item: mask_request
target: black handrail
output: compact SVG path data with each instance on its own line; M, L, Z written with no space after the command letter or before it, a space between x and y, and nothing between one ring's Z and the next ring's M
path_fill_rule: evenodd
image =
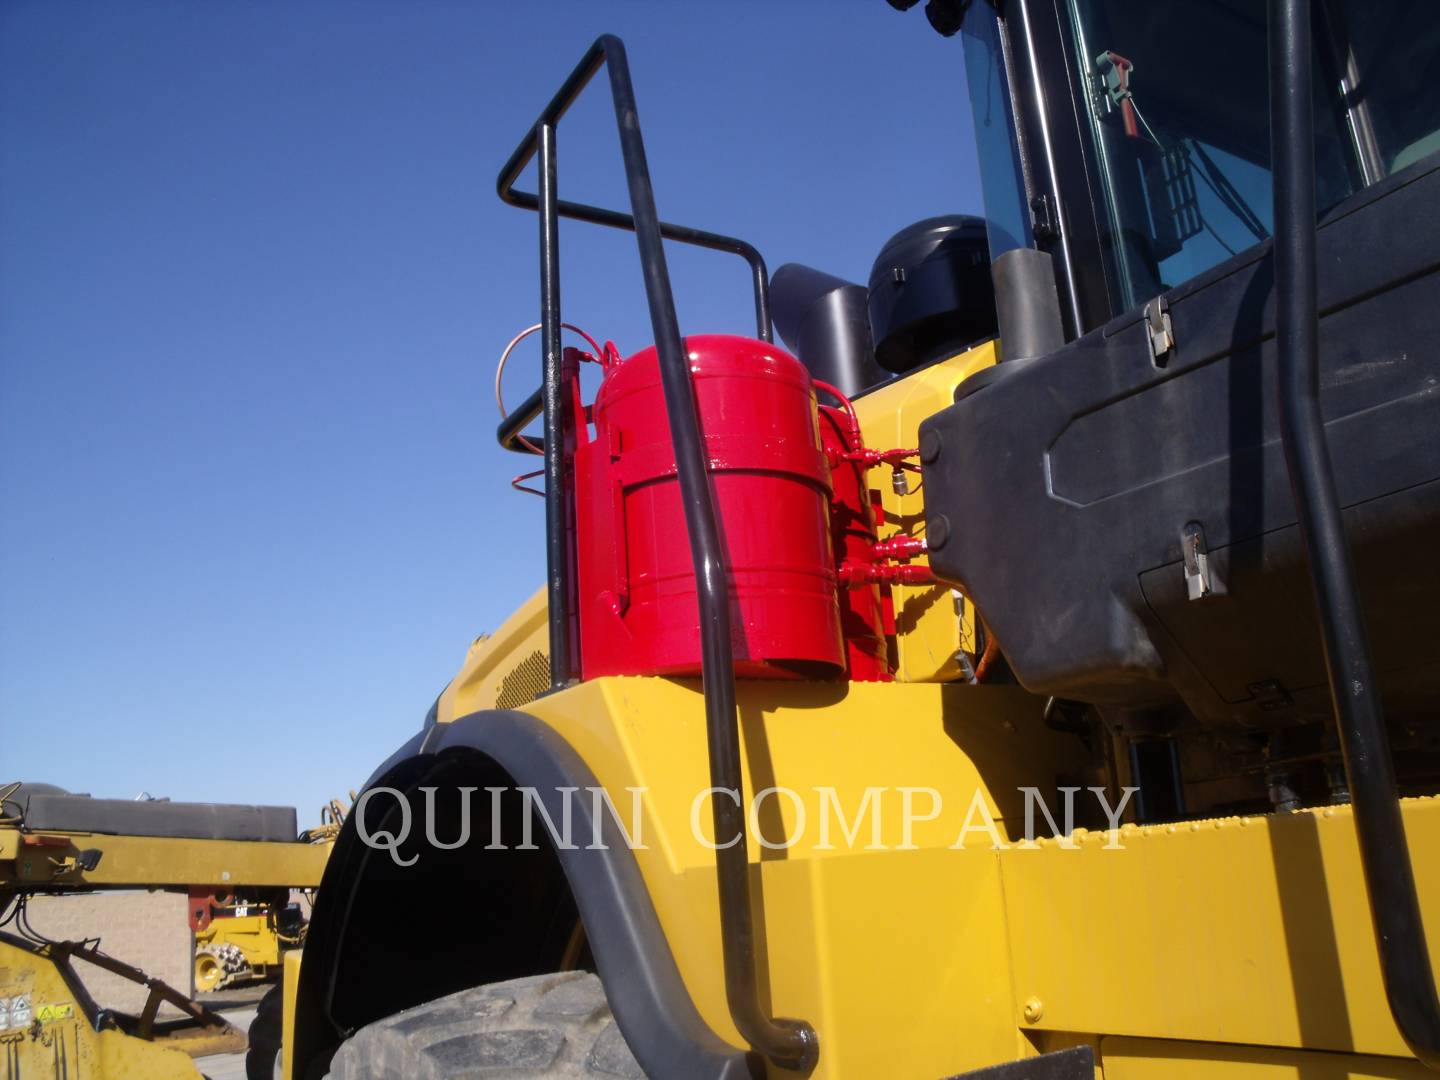
M541 415L544 407L543 385L529 395L520 405L505 416L497 429L497 440L503 449L528 454L533 452L530 448L520 443L519 439L525 428L537 417ZM528 437L526 441L544 451L544 440Z
M755 247L742 239L671 223L659 222L660 234L666 239L736 255L750 266L758 337L767 342L773 342L768 271L763 257ZM534 144L522 143L505 165L497 181L497 192L502 201L522 209L539 210L540 197L536 194L515 190L514 185L535 152ZM532 452L518 441L521 432L543 412L542 389L537 389L517 408L503 419L497 430L497 440L503 448L520 453ZM635 217L621 212L565 200L556 200L558 215L607 227L635 231ZM541 118L555 126L604 61L602 57L591 66L578 66L548 105ZM527 441L534 445L539 441L532 438Z
M751 271L758 338L767 342L773 342L767 267L758 249L743 239L665 222L657 222L662 238L739 256L747 262ZM546 107L538 123L556 125L604 62L605 54L593 47ZM514 185L535 152L534 141L528 140L520 145L504 166L497 181L497 192L502 201L518 208L533 210L539 209L539 198L536 194L515 190ZM621 212L566 200L557 200L556 207L560 216L627 231L636 231L635 216ZM617 40L612 35L604 35L601 39Z
M564 509L560 470L551 477L551 459L563 463L564 402L560 393L559 301L553 257L557 254L556 219L559 215L632 230L636 233L697 584L702 644L702 672L716 840L716 868L727 1002L736 1028L749 1045L778 1065L808 1071L818 1059L818 1038L812 1026L801 1020L771 1019L760 1005L758 990L739 741L727 576L687 355L678 325L663 244L665 237L712 247L743 243L659 222L626 55L620 39L605 34L592 45L502 170L497 185L501 198L510 204L540 211L542 242L542 322L544 326L547 495ZM607 66L633 215L626 215L554 199L554 127L602 64ZM757 318L762 337L769 341L769 319L763 262L750 246L721 248L744 255L756 269ZM539 148L541 154L542 198L513 192L513 183ZM551 642L568 641L568 611L550 608ZM555 583L557 566L551 561L551 601L568 602L568 593Z
M1341 740L1371 914L1388 1002L1399 1032L1417 1058L1432 1069L1440 1068L1440 1010L1406 838L1395 776L1364 621L1326 443L1319 394L1310 0L1270 0L1269 25L1272 160L1274 167L1274 252L1279 395L1282 440L1321 625L1324 657Z
M571 516L566 482L565 433L571 423L562 370L558 221L556 216L557 164L554 123L541 120L531 132L540 153L539 186L541 329L543 364L541 389L544 423L544 465L550 672L552 689L566 686L579 676L577 637L573 621L575 550L569 523Z
M738 237L660 221L660 233L665 239L740 256L749 265L755 297L755 332L762 342L776 340L770 315L770 275L759 249ZM534 144L521 143L501 170L495 188L502 202L528 210L540 210L540 195L516 191L516 182L536 152ZM605 61L602 56L590 65L583 60L541 113L539 122L549 122L551 128L557 124ZM495 435L503 448L526 455L531 450L520 444L520 434L545 409L541 390L537 390L500 423ZM635 217L615 210L557 198L556 213L582 222L635 232ZM538 439L527 439L533 446Z

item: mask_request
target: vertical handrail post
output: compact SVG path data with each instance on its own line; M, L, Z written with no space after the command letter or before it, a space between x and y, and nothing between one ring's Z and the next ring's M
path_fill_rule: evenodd
M1278 397L1282 443L1321 630L1323 653L1350 792L1365 884L1387 1000L1399 1032L1417 1058L1432 1069L1440 1068L1440 1011L1371 652L1326 440L1320 393L1310 0L1269 0L1269 30L1272 160L1274 171L1274 237Z
M628 63L621 41L607 35L600 39L606 58L646 292L675 456L685 520L696 575L702 655L702 684L706 713L716 851L717 883L727 999L733 1021L744 1039L778 1065L807 1072L818 1060L818 1039L813 1027L804 1021L770 1017L759 1003L755 923L750 891L750 875L736 696L728 578L687 351L680 332Z
M539 154L540 280L543 366L544 467L547 552L547 586L551 688L558 689L573 681L570 614L572 564L566 478L566 400L562 377L561 313L560 309L556 131L554 123L540 121L536 132Z
M717 853L716 869L727 1002L736 1029L753 1048L778 1066L808 1072L818 1062L819 1044L815 1028L803 1020L771 1017L761 1002L745 815L739 808L744 796L729 606L729 584L688 358L678 324L663 243L667 238L740 255L751 266L758 337L771 341L767 271L758 251L744 241L665 223L658 218L626 55L620 39L604 34L593 44L542 113L538 122L505 164L497 180L497 193L508 204L539 211L541 222L541 277L544 378L541 395L544 414L552 688L564 686L575 676L572 612L572 549L566 469L568 418L563 382L557 225L560 215L636 233L697 587L702 649L702 680L717 838L725 836ZM607 66L631 203L631 215L558 199L556 192L555 126L600 67ZM515 191L515 181L537 151L540 159L538 194ZM500 444L509 445L524 420L501 424Z

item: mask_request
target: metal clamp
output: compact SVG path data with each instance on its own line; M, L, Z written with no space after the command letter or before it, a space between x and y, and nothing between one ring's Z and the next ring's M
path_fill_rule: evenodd
M1143 312L1153 361L1157 367L1163 367L1176 344L1167 300L1162 296L1153 299L1145 305Z

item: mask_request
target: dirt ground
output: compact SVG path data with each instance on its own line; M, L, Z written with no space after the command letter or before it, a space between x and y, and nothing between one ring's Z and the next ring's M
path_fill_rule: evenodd
M208 1080L246 1080L244 1051L228 1054L207 1056L195 1059L196 1066ZM222 1012L226 1020L241 1030L247 1030L255 1015L255 1008L251 1006L240 1008L226 1008L215 1005L206 1000L206 1004Z

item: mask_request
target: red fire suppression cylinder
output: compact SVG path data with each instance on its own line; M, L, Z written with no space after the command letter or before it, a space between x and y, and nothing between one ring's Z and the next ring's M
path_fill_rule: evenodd
M819 439L811 381L805 367L782 350L762 341L725 335L699 335L685 339L729 575L736 675L752 677L832 677L845 666L837 602L837 583L827 513L831 492L830 469ZM579 425L574 462L581 665L583 678L611 675L694 675L700 671L701 651L695 579L656 352L653 346L608 367L591 412L594 431Z
M821 440L831 462L832 496L830 513L832 542L837 566L868 567L875 563L876 526L864 464L845 454L862 449L863 442L852 412L828 406L819 407ZM891 677L888 663L881 590L875 581L857 582L852 587L841 581L839 595L842 633L845 639L849 677L858 681L888 681Z

